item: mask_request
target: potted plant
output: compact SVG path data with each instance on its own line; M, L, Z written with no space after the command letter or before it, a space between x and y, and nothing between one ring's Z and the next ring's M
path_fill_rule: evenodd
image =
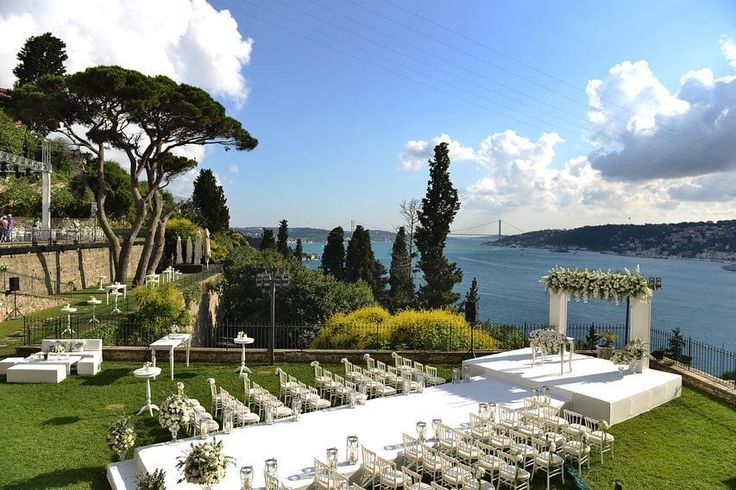
M597 357L604 359L610 359L613 352L613 344L617 337L617 335L610 331L604 331L597 335L597 337L602 343L598 346L596 348Z
M649 354L649 346L641 339L632 339L624 348L624 350L630 357L634 372L641 373L643 369L643 365L642 360L646 358Z

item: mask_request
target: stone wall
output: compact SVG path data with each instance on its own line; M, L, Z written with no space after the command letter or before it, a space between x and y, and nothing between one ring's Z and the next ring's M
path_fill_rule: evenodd
M61 296L52 297L46 296L38 296L23 294L18 294L17 299L17 308L23 316L33 312L63 305L71 301ZM14 295L10 294L8 295L0 295L0 322L6 319L14 311L15 303Z
M8 278L16 275L20 277L21 293L35 295L61 294L77 289L85 288L98 283L99 276L104 275L103 283L110 283L113 272L112 255L108 245L64 245L45 247L30 247L26 253L4 254L0 259L0 263L8 266L10 271L4 274L2 289L8 290ZM129 274L133 275L142 250L142 245L135 245L131 254Z

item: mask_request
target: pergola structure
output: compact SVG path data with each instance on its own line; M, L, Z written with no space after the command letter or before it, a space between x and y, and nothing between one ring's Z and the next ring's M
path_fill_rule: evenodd
M24 175L29 175L33 173L40 173L42 178L42 229L51 229L51 215L50 211L51 199L51 180L52 166L50 162L50 153L48 142L44 140L42 144L42 161L38 161L22 156L0 150L0 174L6 176L14 172L17 177Z

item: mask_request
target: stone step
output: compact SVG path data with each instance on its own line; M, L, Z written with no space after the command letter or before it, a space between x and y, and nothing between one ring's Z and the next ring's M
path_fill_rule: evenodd
M113 490L135 490L136 486L135 479L138 472L140 471L137 463L134 459L130 459L109 464L107 468L107 478L110 485Z

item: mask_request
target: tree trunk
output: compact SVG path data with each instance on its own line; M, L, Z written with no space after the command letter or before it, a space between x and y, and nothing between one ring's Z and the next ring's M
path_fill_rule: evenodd
M180 208L181 204L178 204L169 211L159 220L159 224L157 229L156 238L153 249L153 253L148 266L147 274L152 274L157 269L164 252L165 246L165 237L166 225L168 221L175 213Z
M119 259L121 251L121 245L110 224L105 209L105 204L107 192L107 185L104 176L105 153L104 146L100 144L97 151L98 181L98 192L96 197L97 207L97 215L99 224L110 245L110 249L112 254L112 261L114 269L113 274L114 277L110 277L111 281L116 280L119 276Z
M160 226L160 218L163 207L163 200L159 191L155 191L153 198L153 208L150 215L149 228L149 233L145 240L142 252L138 264L133 282L134 286L143 284L149 269L149 264L153 250L155 240L157 235L157 231Z

